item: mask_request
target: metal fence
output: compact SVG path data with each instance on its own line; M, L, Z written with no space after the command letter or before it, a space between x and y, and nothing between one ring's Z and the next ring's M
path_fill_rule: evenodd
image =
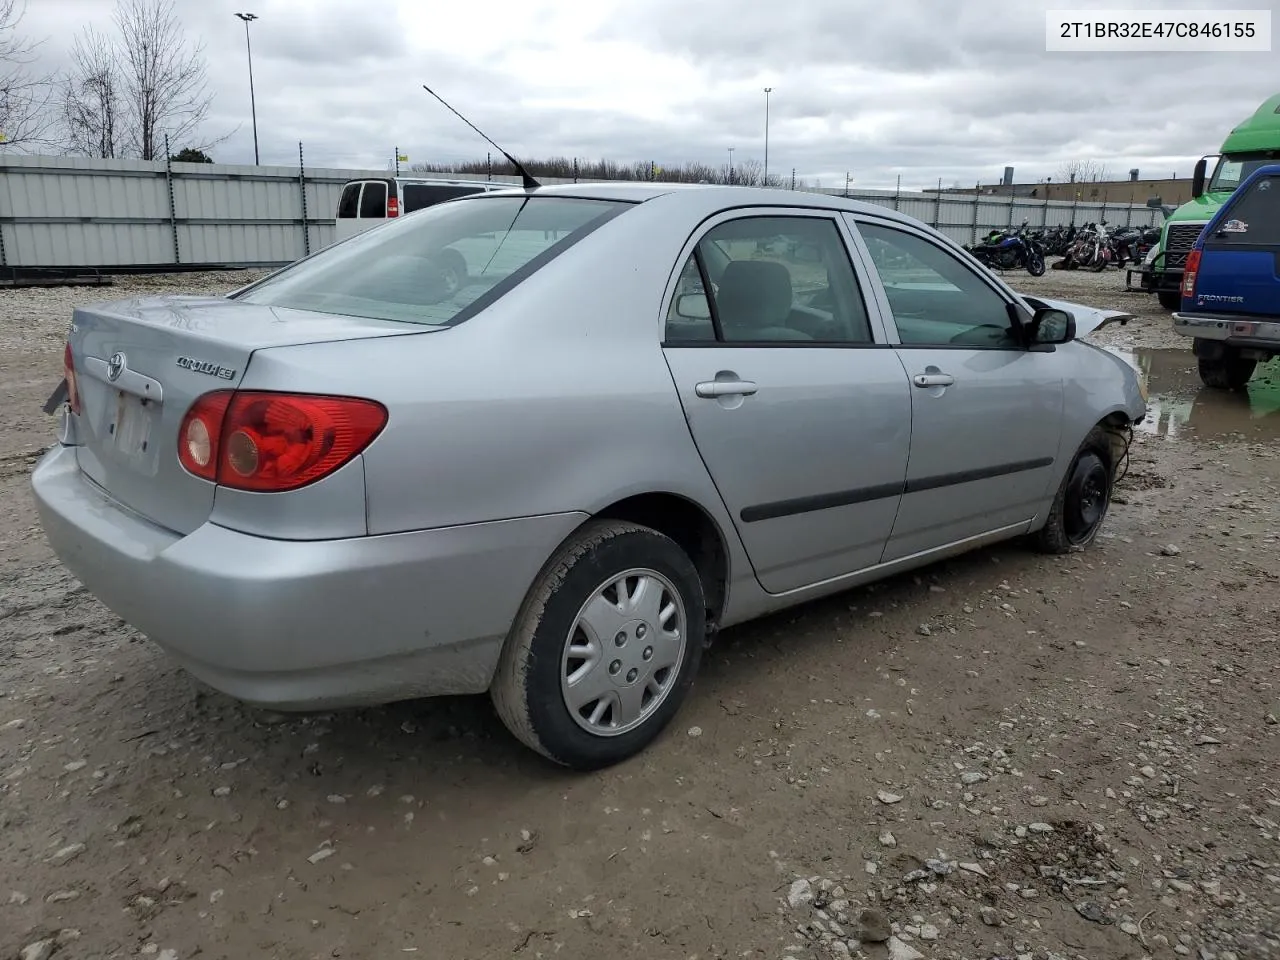
M300 146L298 167L250 166L79 158L0 155L0 272L9 275L51 269L133 270L279 266L306 255L334 241L336 207L342 184L352 178L389 175L386 170L308 169ZM808 188L816 192L844 196L895 209L933 225L961 243L970 243L991 229L1017 225L1025 218L1032 227L1105 220L1114 225L1155 225L1160 212L1141 206L1076 203L960 194ZM494 175L491 180L517 182L519 178ZM550 178L545 183L575 182Z

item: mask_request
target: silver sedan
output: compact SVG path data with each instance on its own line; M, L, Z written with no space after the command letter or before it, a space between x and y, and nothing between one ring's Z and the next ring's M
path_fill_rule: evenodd
M1129 366L1076 337L1121 315L1019 296L940 233L887 209L814 194L735 188L611 184L502 191L443 203L342 242L227 296L134 299L76 309L66 345L58 440L37 465L32 482L47 539L85 586L205 683L249 703L299 710L488 691L511 732L551 760L582 769L607 765L640 751L670 722L693 682L704 646L720 628L1000 540L1024 536L1051 553L1086 547L1097 535L1144 396Z

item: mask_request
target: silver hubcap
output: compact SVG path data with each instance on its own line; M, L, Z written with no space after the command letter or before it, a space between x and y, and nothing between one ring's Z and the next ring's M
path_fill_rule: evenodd
M598 736L617 736L636 728L657 710L674 685L684 653L687 633L683 601L669 580L652 569L631 569L604 582L580 608L566 641L561 670L561 693L570 714L583 729Z

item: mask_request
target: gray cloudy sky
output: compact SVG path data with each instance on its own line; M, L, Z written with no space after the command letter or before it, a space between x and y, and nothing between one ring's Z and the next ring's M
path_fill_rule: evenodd
M207 136L232 135L210 151L221 162L253 162L243 24L231 14L244 9L260 16L251 29L262 162L296 164L298 140L304 141L309 166L385 166L396 144L412 161L482 159L488 147L419 87L426 81L511 152L528 157L555 155L633 160L725 162L729 146L738 160L763 157L765 86L771 86L770 168L836 186L847 172L863 187L890 187L901 173L903 188L997 179L1004 164L1014 165L1018 181L1053 175L1065 159L1098 159L1120 176L1136 165L1144 176L1189 176L1196 157L1217 150L1226 131L1280 88L1280 52L1245 54L1046 54L1045 9L1117 7L1088 0L789 0L529 0L523 3L426 3L421 0L176 0L191 36L205 42L213 101ZM43 65L60 68L79 24L109 25L113 0L29 0L24 32L45 38ZM1222 0L1130 2L1125 7L1204 9ZM1231 8L1268 8L1263 0L1233 0Z

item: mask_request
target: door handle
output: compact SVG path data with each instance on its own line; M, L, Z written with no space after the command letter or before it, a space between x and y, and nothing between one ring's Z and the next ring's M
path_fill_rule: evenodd
M701 398L715 398L733 396L747 396L754 395L757 391L757 386L755 382L742 380L716 380L697 383L695 387L695 394Z
M913 377L913 381L916 386L924 388L939 386L949 386L955 383L954 377L948 374L940 373L933 373L929 374L918 374Z

